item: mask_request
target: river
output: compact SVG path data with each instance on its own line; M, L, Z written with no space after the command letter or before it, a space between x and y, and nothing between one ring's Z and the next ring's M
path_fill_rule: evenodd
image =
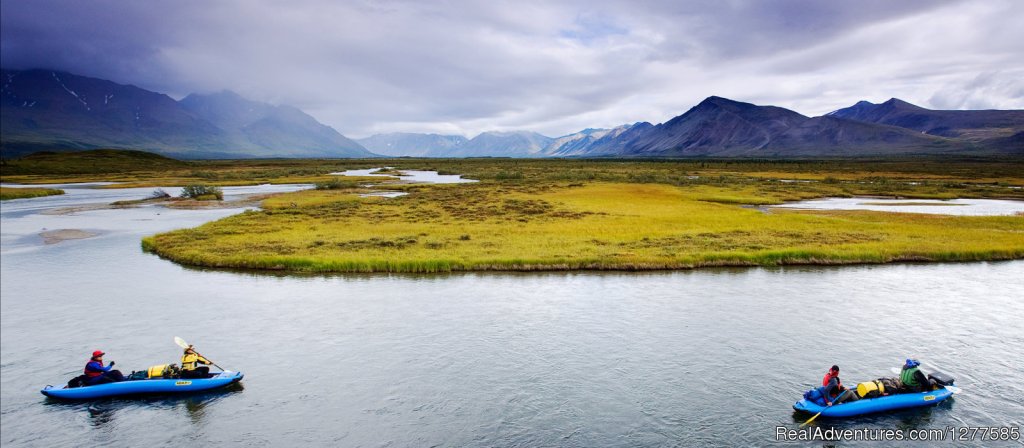
M42 214L54 208L143 197L150 191L99 190L65 186L68 195L3 202L0 216L3 238L0 267L0 443L5 446L454 446L725 446L774 444L777 427L796 428L807 416L794 416L791 406L806 389L817 385L830 364L840 364L845 384L882 377L911 355L956 377L964 393L936 407L814 424L826 427L896 429L1023 425L1024 413L1024 262L722 269L644 273L612 272L297 276L189 269L140 251L142 236L208 221L240 210L176 210L154 207ZM46 384L60 385L79 372L91 351L102 348L123 372L179 360L172 337L180 335L221 366L246 373L240 388L180 398L118 399L76 404L51 401L38 392ZM47 244L37 234L45 229L82 229L98 236Z

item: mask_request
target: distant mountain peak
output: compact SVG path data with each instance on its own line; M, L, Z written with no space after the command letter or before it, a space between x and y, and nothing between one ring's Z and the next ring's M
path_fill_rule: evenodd
M767 110L771 109L786 110L772 106L760 106L750 103L738 101L718 96L709 96L691 109L686 113L697 113L703 111L710 111L721 110L729 112L738 113L757 110Z
M896 108L907 108L914 109L927 110L924 108L897 98L891 98L878 106L882 106Z
M721 106L724 105L733 105L746 104L748 103L743 103L726 98L718 96L713 95L706 98L699 103L696 107L711 105Z

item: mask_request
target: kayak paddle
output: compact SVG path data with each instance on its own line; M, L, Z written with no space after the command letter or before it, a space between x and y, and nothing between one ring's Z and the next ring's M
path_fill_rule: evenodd
M800 425L801 428L805 426L810 423L818 417L824 410L816 414L809 419L807 421ZM848 393L852 390L851 389L847 389L842 393L834 400L832 400L832 403L836 403Z
M187 348L193 347L181 338L176 336L174 337L174 341L176 344L184 349L189 349ZM211 364L216 367L222 371L227 371L221 367L214 362L210 361L210 365ZM206 358L198 352L193 348L193 350L198 356Z

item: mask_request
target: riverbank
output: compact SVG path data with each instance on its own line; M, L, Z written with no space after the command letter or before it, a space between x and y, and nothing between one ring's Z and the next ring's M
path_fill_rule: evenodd
M734 203L773 203L817 195L812 192L752 189L748 186L671 185L589 182L583 183L533 185L488 183L445 186L420 186L399 198L362 198L348 192L304 191L277 196L263 201L263 210L246 212L195 228L164 233L143 239L143 249L180 263L194 266L324 272L433 272L491 270L514 271L553 270L652 270L723 266L883 263L901 261L974 261L1024 258L1024 216L967 217L877 212L775 209L769 214Z

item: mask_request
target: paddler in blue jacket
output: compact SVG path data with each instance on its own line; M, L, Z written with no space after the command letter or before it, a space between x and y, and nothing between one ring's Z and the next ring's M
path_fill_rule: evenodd
M115 363L112 361L109 366L104 366L102 357L106 354L100 350L97 350L92 353L90 360L86 365L84 369L84 373L86 377L85 385L94 385L107 383L124 381L124 375L118 370L112 370Z

